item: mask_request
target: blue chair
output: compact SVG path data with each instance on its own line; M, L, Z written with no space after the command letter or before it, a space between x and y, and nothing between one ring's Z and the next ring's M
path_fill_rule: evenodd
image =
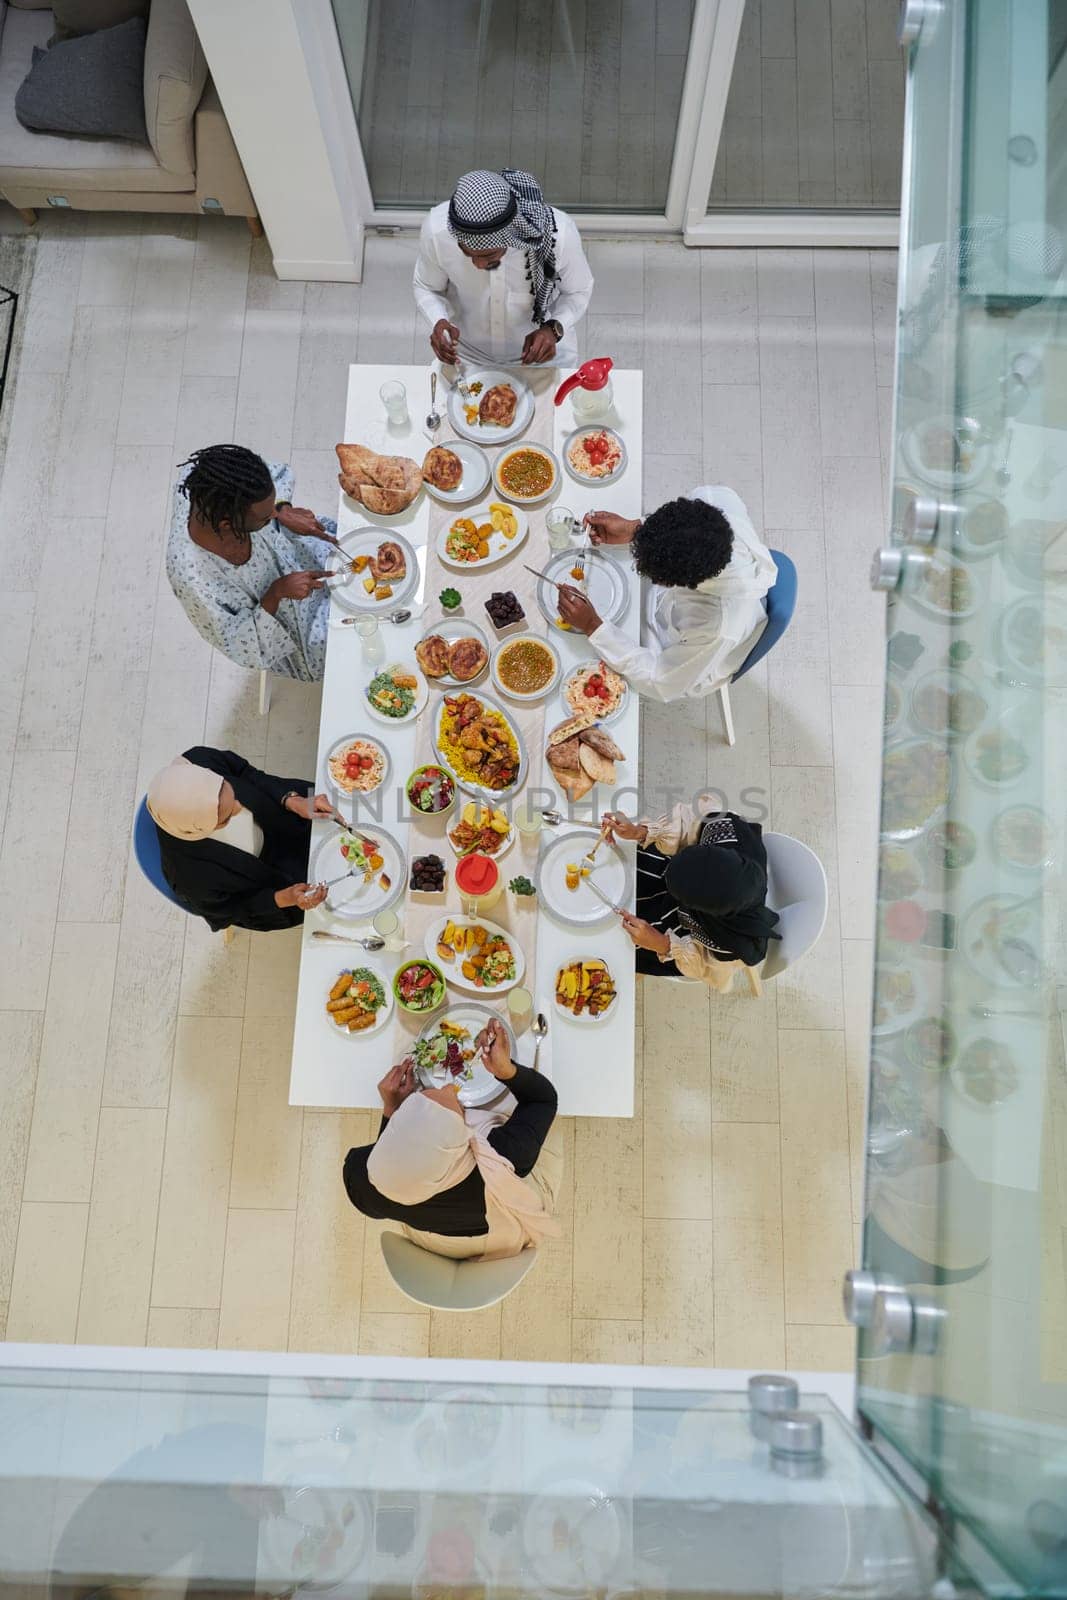
M148 809L146 798L142 797L135 815L133 838L134 854L141 871L154 888L173 904L178 906L187 914L191 914L175 894L163 875L157 829ZM229 943L234 935L233 927L227 927L223 932L225 943Z
M782 552L772 549L771 553L777 569L777 578L763 600L768 619L767 624L755 646L734 674L731 681L735 682L755 666L783 636L792 619L796 604L798 580L795 566L791 559ZM726 743L732 746L735 742L735 737L729 693L729 686L724 684L719 691Z

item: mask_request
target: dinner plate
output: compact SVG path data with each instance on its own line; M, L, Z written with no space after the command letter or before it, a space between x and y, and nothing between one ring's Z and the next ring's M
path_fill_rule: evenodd
M936 551L922 566L916 579L902 593L907 602L926 615L940 622L950 623L967 619L974 615L980 603L980 594L974 570L963 562ZM955 604L953 585L958 585L961 603Z
M502 498L516 505L530 506L540 504L549 498L556 490L560 481L560 463L554 452L545 446L531 442L524 442L518 449L528 449L545 458L553 468L553 478L546 488L538 494L523 496L506 487L501 478L502 467L512 452L504 451L497 458L493 466L493 482Z
M371 1521L365 1499L355 1492L315 1486L286 1485L281 1491L282 1506L260 1522L265 1577L280 1589L285 1582L290 1591L310 1592L327 1590L341 1584L363 1561L370 1537ZM315 1464L316 1475L336 1471L320 1461ZM310 1462L302 1469L311 1472Z
M388 598L377 601L363 589L364 573L350 573L344 576L344 581L329 584L333 598L341 608L355 615L376 614L394 609L410 595L417 585L419 577L418 557L409 542L399 534L377 527L363 525L340 537L339 543L349 561L360 555L374 555L382 543L393 542L402 549L405 559L405 577L397 582L391 582L392 593Z
M406 858L402 847L391 834L375 824L370 828L355 827L347 831L378 843L384 866L373 874L370 883L365 883L361 874L352 874L347 880L332 884L322 909L340 918L365 921L393 903L404 891L406 879ZM342 830L334 827L323 840L315 856L314 882L331 881L346 871L348 864L341 851ZM390 881L388 888L383 888L380 880L383 871Z
M477 395L467 400L457 387L450 388L448 396L447 411L452 427L460 437L480 445L499 445L518 437L530 423L534 413L534 401L529 385L513 371L491 368L471 369L464 367L463 383L468 386L479 383L483 386ZM477 420L472 423L467 422L465 406L479 404L487 389L499 384L509 384L517 395L516 413L512 423L505 428L490 424L483 424Z
M1045 976L1041 953L1042 925L1040 899L1007 894L993 894L981 898L970 907L962 919L959 932L959 948L975 972L987 983L997 987L1016 989L1035 989L1041 986Z
M625 575L618 563L592 550L582 552L586 573L584 591L603 621L617 623L625 613L628 596ZM540 566L541 571L556 582L579 587L570 570L576 565L578 551L565 550L556 553ZM549 625L578 639L583 638L569 629L561 627L555 585L540 578L537 583L538 606Z
M1046 682L1061 684L1067 674L1067 608L1048 593L1023 596L1002 612L998 626L1000 649L1007 671L1013 674L1007 681L1028 685Z
M600 701L593 699L583 700L581 706L573 706L568 698L568 689L580 674L587 674L597 670L596 664L587 662L572 671L564 681L561 690L563 702L569 713L576 714L581 709L595 710L597 723L607 724L617 721L625 711L628 701L629 690L624 680L622 693L617 706L608 713L599 709Z
M519 759L518 771L512 783L500 789L495 789L479 783L472 777L464 775L458 768L456 758L447 751L441 737L441 725L446 709L446 699L442 698L438 703L435 714L433 728L434 749L438 757L454 774L460 788L474 798L484 800L495 806L501 806L520 790L526 779L528 771L528 757L521 731L507 710L499 701L479 690L471 691L482 704L503 717L516 742Z
M588 880L581 880L577 889L572 892L565 887L567 862L579 864L595 842L597 834L594 829L572 831L544 836L536 873L538 894L545 908L560 921L570 926L589 930L616 924L615 914L587 886ZM630 907L632 903L634 870L632 857L618 845L605 842L598 851L593 865L596 885L612 904Z
M523 1520L522 1539L527 1566L536 1578L541 1589L557 1595L576 1596L613 1591L612 1579L621 1557L625 1532L624 1514L617 1499L593 1482L566 1478L561 1472L546 1490L531 1500Z
M909 470L928 484L941 488L960 488L972 486L982 478L989 464L991 445L980 438L982 430L978 421L968 417L954 418L946 415L927 419L902 433L900 441L901 454ZM936 429L956 434L957 439L964 438L973 454L971 466L965 470L927 465L922 453L922 439Z
M563 467L574 480L584 485L599 488L617 481L625 472L628 462L628 455L625 443L617 431L609 427L602 427L587 424L568 435L564 441L562 451ZM602 433L610 437L620 450L621 456L617 467L610 473L600 476L590 475L575 467L570 460L569 451L576 442L584 437L596 433Z
M925 988L919 981L917 972L906 964L886 961L876 963L873 1010L872 1035L882 1037L901 1032L926 1012L927 1004ZM889 988L898 988L899 993L890 998Z
M385 726L395 727L410 724L419 716L426 707L429 697L427 679L415 662L391 662L382 666L377 673L371 673L361 691L364 705L369 715ZM418 686L415 692L415 701L411 710L404 717L392 717L387 715L372 703L367 693L370 684L378 676L396 666L400 666L404 671L418 678Z
M476 995L491 995L504 994L521 982L525 972L525 957L515 935L508 930L485 918L451 914L444 914L437 918L427 927L424 944L426 956L440 968L450 985ZM515 965L515 976L508 981L490 986L480 986L463 976L461 969L462 957L457 954L452 962L447 962L437 950L437 942L442 932L449 922L458 927L481 926L491 935L505 938L512 952Z
M389 753L379 740L364 732L355 732L335 741L328 751L324 763L324 782L340 799L354 799L358 796L365 797L375 793L388 782L391 768ZM371 789L347 788L335 778L331 769L331 759L357 740L372 746L382 760L383 766L382 775L378 783Z
M548 698L558 685L562 669L559 654L554 644L549 640L532 633L521 633L508 638L498 645L492 655L492 677L494 686L501 694L520 703L536 702ZM554 662L554 672L544 686L534 691L525 692L508 687L499 676L499 662L502 655L524 641L533 641L549 652Z
M618 984L610 963L593 948L585 946L564 947L553 955L554 972L553 977L553 1006L558 1016L564 1021L572 1025L587 1028L595 1028L611 1019L618 1005ZM605 1011L595 1016L583 1011L579 1016L561 1003L556 995L556 985L562 969L576 962L603 959L615 989L615 997Z
M887 744L883 756L881 837L900 841L916 837L943 813L954 792L956 770L950 760L946 741L923 737Z
M510 1054L514 1058L516 1051L514 1035L506 1019L491 1007L471 1001L460 1001L435 1015L420 1031L419 1040L428 1039L438 1032L443 1020L468 1028L472 1039L480 1033L490 1018L495 1018L503 1027L508 1038ZM461 1104L472 1107L488 1104L505 1092L507 1085L493 1076L483 1062L480 1053L474 1057L472 1079L459 1089L458 1097ZM443 1072L435 1075L416 1067L416 1072L425 1087L443 1087L449 1080Z
M426 630L419 643L433 635L437 635L451 642L464 638L476 638L486 650L486 663L472 679L456 680L450 673L438 678L425 675L429 684L437 688L451 690L468 688L483 678L488 667L491 648L487 635L480 626L463 617L447 617Z
M441 447L451 451L462 461L463 473L460 482L454 490L444 490L436 487L424 478L426 490L430 495L443 504L456 505L464 504L480 496L489 483L491 471L489 461L484 451L477 445L465 439L438 440Z
M463 510L441 527L436 540L437 556L443 566L460 573L476 573L496 565L523 545L529 532L529 521L518 505L508 504L507 508L517 520L517 533L511 539L494 529L488 538L489 554L478 561L466 562L449 555L446 546L454 522L466 517L478 525L490 523L490 506L487 502L475 508Z
M465 803L471 803L469 800L465 802L461 801L453 813L449 815L446 836L450 848L458 860L463 855L477 852L469 851L461 851L453 841L451 837L451 832L462 819L463 808ZM508 832L503 836L503 842L497 850L491 853L491 859L498 860L508 852L515 841L516 833L514 826L510 826ZM475 803L490 804L480 797Z
M385 994L385 1002L378 1012L374 1022L369 1028L353 1032L333 1022L331 1015L325 1008L332 982L346 969L343 965L337 964L328 968L333 977L327 985L324 994L322 1016L330 1032L337 1037L354 1040L366 1039L379 1032L394 1013L395 1003L390 979L363 959L356 959L363 956L363 952L354 949L354 955L349 970L365 967L372 972L381 984Z

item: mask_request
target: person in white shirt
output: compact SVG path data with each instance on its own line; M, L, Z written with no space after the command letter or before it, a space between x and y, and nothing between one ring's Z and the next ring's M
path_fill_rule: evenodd
M505 167L502 172L478 170L461 177L452 199L433 208L422 225L413 285L417 308L430 327L430 345L441 362L452 364L463 355L463 341L473 347L469 360L487 357L497 364L578 365L575 329L589 304L594 282L575 223L563 212L547 205L535 177L524 171Z
M592 544L632 545L635 569L653 585L646 641L642 646L617 626L604 622L581 591L569 585L559 592L559 613L571 627L585 634L602 659L624 676L635 692L663 702L710 695L730 680L757 642L767 622L764 600L778 573L770 551L759 539L740 496L724 485L695 488L689 497L671 500L641 521L598 510L585 517Z

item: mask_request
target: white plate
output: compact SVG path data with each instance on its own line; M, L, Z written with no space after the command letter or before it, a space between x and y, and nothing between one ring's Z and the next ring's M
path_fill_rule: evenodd
M561 472L559 460L553 451L547 447L533 442L524 442L518 449L529 449L541 455L550 461L554 471L552 482L542 493L532 496L518 496L512 491L503 487L500 478L501 466L511 452L503 451L497 458L493 466L493 482L501 497L514 505L532 506L540 504L548 499L557 489L561 480Z
M925 987L920 981L916 970L902 963L886 962L876 962L873 1010L873 1016L877 1019L879 1010L879 992L888 977L905 977L911 982L911 1002L906 1004L894 1003L893 1008L887 1007L888 1014L872 1022L872 1034L878 1038L901 1032L926 1013L927 1003Z
M534 413L534 401L529 387L524 380L512 371L488 368L472 370L464 367L463 382L468 386L479 381L483 386L478 395L467 401L457 388L450 389L447 402L447 413L453 428L460 437L481 445L500 445L518 437L530 423ZM502 428L492 424L483 424L476 420L473 424L467 422L464 408L466 404L478 404L490 388L505 383L510 385L517 395L516 414L509 428Z
M480 496L490 481L490 463L485 453L479 446L464 439L439 440L440 447L452 451L460 460L463 466L463 474L459 484L454 490L442 490L423 479L428 494L444 504L464 504Z
M471 801L461 799L453 812L448 817L448 827L445 831L449 846L456 857L461 859L461 855L475 852L461 852L451 838L451 832L462 819L463 806ZM503 837L503 842L499 849L491 855L491 859L498 860L509 851L515 839L516 831L512 825ZM481 799L472 802L484 805L490 803Z
M427 676L428 683L435 687L449 690L469 688L483 678L488 666L491 647L488 637L481 627L464 617L446 617L427 629L418 643L433 635L439 635L449 641L473 637L478 639L487 651L487 663L473 679L458 680L449 675L437 678Z
M562 670L559 654L554 644L549 640L532 633L520 633L507 638L498 645L492 655L492 675L494 686L501 694L520 703L541 701L551 695L559 683ZM553 675L542 688L532 692L523 692L510 688L501 681L498 671L499 659L503 653L524 640L532 640L549 651L555 663Z
M502 806L520 790L526 779L528 771L528 760L526 748L521 732L506 708L492 697L479 690L471 690L476 698L486 707L500 714L505 720L516 742L519 756L518 770L514 782L501 789L492 789L460 774L444 750L440 737L441 721L445 713L445 698L438 702L433 725L433 743L438 759L455 774L458 786L473 798L485 800L494 806Z
M628 455L625 442L614 428L588 424L573 431L563 442L562 457L564 468L574 480L584 485L597 488L610 484L618 480L626 469L628 462ZM595 433L604 433L612 439L621 451L621 457L618 465L611 473L601 476L591 476L580 471L571 464L568 452L574 443L585 436Z
M339 543L349 561L362 554L373 555L384 542L392 542L400 546L405 555L405 576L393 585L392 595L386 599L376 600L363 589L364 573L347 573L343 582L330 584L331 592L338 605L353 614L376 614L395 609L411 594L417 585L419 576L418 558L410 543L398 533L365 525L356 528L340 538Z
M622 1555L625 1530L624 1513L611 1494L594 1483L560 1477L530 1502L523 1521L522 1540L526 1563L541 1588L553 1594L578 1596L615 1590L612 1580Z
M584 590L594 608L605 622L617 623L625 612L628 596L624 573L616 562L592 550L582 551L586 574ZM581 641L584 636L559 627L558 592L554 585L542 578L537 581L537 599L539 608L552 629ZM580 587L570 572L576 564L579 551L575 549L558 552L540 564L540 570L557 582Z
M940 488L962 488L974 485L981 479L989 463L991 447L988 442L980 440L981 426L972 418L953 418L946 416L929 418L904 432L900 440L901 454L910 471L927 483ZM930 467L924 462L921 451L922 434L935 428L952 431L967 438L973 453L972 465L967 471L962 472L955 468Z
M610 963L604 960L616 990L615 997L607 1010L595 1016L585 1012L577 1016L560 1003L556 995L556 984L560 970L580 960L605 959L592 947L575 947L561 951L553 956L552 995L554 1009L559 1017L572 1025L594 1028L612 1018L618 1004L618 983Z
M361 875L355 873L348 880L334 884L330 889L323 910L346 920L366 921L391 904L404 892L406 880L406 859L404 851L394 837L376 825L350 829L352 833L376 841L383 858L384 867L374 874L369 884L365 884ZM348 864L341 851L342 829L332 827L315 855L314 882L333 880L346 870ZM391 886L386 890L382 888L379 881L382 870L389 877Z
M974 570L964 562L936 551L920 570L918 575L902 592L903 597L918 610L936 620L946 623L964 620L974 615L980 603L980 593ZM930 591L930 585L935 576L944 581L947 569L956 569L969 587L968 604L955 609L945 609Z
M959 930L959 948L973 969L987 984L1008 989L1039 989L1045 980L1041 951L1042 929L1040 903L1036 898L1007 894L990 894L975 902L964 915Z
M559 920L571 926L589 930L614 925L617 921L615 915L587 886L587 880L582 880L575 891L568 890L565 883L567 862L580 863L595 841L598 834L594 829L558 833L553 830L546 838L537 865L537 887L542 903ZM617 844L604 843L598 851L593 866L597 885L611 903L629 907L633 901L633 858Z
M261 1520L262 1550L272 1578L289 1584L289 1592L310 1592L326 1590L337 1586L359 1566L366 1554L370 1531L370 1518L364 1498L355 1492L322 1487L287 1485L282 1491L284 1509ZM294 1558L298 1546L305 1535L322 1533L334 1530L341 1538L340 1547L330 1556L328 1566L307 1576L307 1564L297 1565ZM334 1469L318 1462L305 1464L305 1470L319 1476Z
M508 508L516 518L518 526L516 535L509 540L502 532L494 530L489 540L489 555L477 562L464 562L451 557L446 550L447 540L453 522L465 517L477 523L487 523L490 519L489 503L484 503L476 508L464 509L440 529L436 542L437 555L443 566L460 573L477 573L500 562L523 545L529 531L529 522L519 507L509 503Z
M525 956L514 934L486 918L444 914L435 919L427 928L424 947L427 958L442 970L448 983L459 989L478 995L495 995L505 993L522 981L525 971ZM439 936L449 922L459 927L482 926L492 935L504 937L512 952L515 963L515 976L509 981L491 986L479 986L462 976L461 968L462 957L457 955L452 962L445 961L436 949Z
M332 1016L325 1008L332 984L345 969L342 965L337 967L330 982L326 987L322 1015L330 1032L338 1037L356 1040L368 1038L379 1032L393 1014L395 1002L390 979L363 961L353 959L352 968L366 967L380 982L385 994L385 1003L378 1011L375 1021L370 1027L353 1033L333 1022Z
M373 718L384 725L393 727L410 724L419 716L426 707L429 697L427 681L424 675L414 662L391 662L384 664L375 672L371 673L361 690L364 707ZM418 683L413 708L403 717L397 718L388 716L372 703L367 693L370 683L378 676L396 666L417 677Z
M609 724L619 719L627 707L629 691L624 681L622 695L615 709L606 714L598 709L599 702L595 700L582 701L581 708L592 710L596 710L596 721L602 724ZM572 707L567 697L568 688L580 673L591 673L597 671L597 663L584 663L569 674L561 688L561 697L568 712L576 714L580 707Z
M335 741L327 753L324 765L324 782L340 799L354 799L358 797L366 797L375 793L387 783L390 775L391 765L389 754L380 741L366 733L356 732ZM358 740L372 746L383 761L383 772L379 783L369 790L344 788L333 775L330 765L331 758Z
M471 1001L460 1001L435 1015L420 1031L419 1039L428 1039L439 1031L441 1023L446 1020L468 1029L473 1040L479 1034L491 1016L502 1024L508 1038L510 1054L514 1060L516 1052L514 1035L506 1019L490 1007ZM490 1103L506 1090L507 1084L503 1084L490 1073L482 1061L480 1055L476 1055L472 1063L473 1077L459 1089L458 1095L461 1105L475 1107ZM443 1074L437 1077L419 1072L420 1081L427 1087L442 1087L448 1080Z

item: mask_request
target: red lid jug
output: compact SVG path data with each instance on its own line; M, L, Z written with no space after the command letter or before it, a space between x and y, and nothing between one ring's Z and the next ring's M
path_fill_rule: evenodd
M490 893L496 886L499 880L499 873L496 863L488 856L475 852L460 859L455 870L455 880L461 892L473 896L481 896Z
M574 389L580 387L587 390L594 391L604 388L608 381L613 365L612 358L591 358L560 385L555 395L555 404L559 405Z

